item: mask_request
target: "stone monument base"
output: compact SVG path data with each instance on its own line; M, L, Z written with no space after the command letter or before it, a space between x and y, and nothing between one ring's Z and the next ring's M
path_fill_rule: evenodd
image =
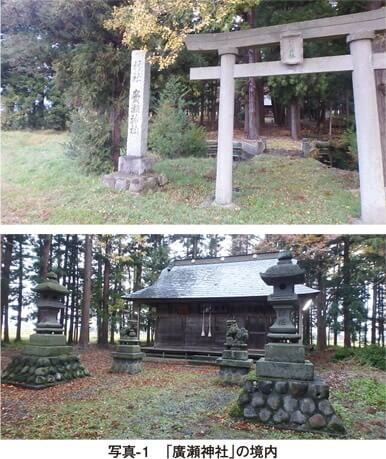
M244 383L251 368L253 364L253 359L241 360L222 358L218 358L216 361L220 368L219 372L219 376L222 382L230 384L235 384L239 385Z
M106 186L118 190L127 190L133 194L137 194L155 191L164 186L168 181L164 174L157 174L152 171L154 160L147 156L133 156L128 155L119 157L118 171L102 176L102 183Z
M2 383L9 384L38 389L47 387L81 377L89 376L89 372L80 362L79 356L72 355L72 347L66 345L64 335L46 334L35 334L30 336L30 344L24 349L22 353L14 357L11 362L2 374Z
M137 374L143 370L143 360L144 354L140 350L140 345L118 345L116 351L112 353L113 360L112 367L110 371L116 373L120 373Z
M166 185L168 181L165 175L163 174L148 173L144 175L140 175L130 174L119 171L103 176L102 179L102 183L106 186L118 190L128 190L130 193L137 194L156 191Z
M303 345L286 343L268 343L265 347L265 357L260 359L256 363L256 374L262 377L269 378L278 378L293 379L311 381L314 379L314 365L309 361L304 359L305 353Z
M243 390L238 399L238 404L245 418L277 427L300 431L323 432L341 436L345 434L345 429L342 423L335 413L334 409L329 401L329 387L320 378L312 381L306 381L279 379L259 379L245 382Z

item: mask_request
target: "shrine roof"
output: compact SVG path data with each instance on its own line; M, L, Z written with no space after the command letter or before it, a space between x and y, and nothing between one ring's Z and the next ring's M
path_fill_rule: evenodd
M273 292L273 287L267 286L259 275L277 263L279 252L267 252L253 255L236 256L212 258L176 260L161 272L159 279L152 285L136 292L125 294L124 298L137 301L144 300L190 299L194 300L203 299L250 298L265 298ZM319 291L298 283L295 287L295 292L301 296L314 296Z

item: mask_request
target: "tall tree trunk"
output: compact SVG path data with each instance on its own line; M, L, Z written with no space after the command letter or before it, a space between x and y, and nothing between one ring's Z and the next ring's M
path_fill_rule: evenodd
M83 348L89 345L89 324L90 314L91 292L92 261L92 243L93 245L92 235L86 235L85 240L85 259L84 272L83 295L82 308L81 321L80 340L80 344Z
M22 236L19 236L19 258L18 281L19 279L18 286L18 297L17 318L16 333L16 337L15 341L21 341L21 326L22 318L23 296L23 247Z
M377 294L378 290L377 285L377 279L373 279L373 295L372 308L371 329L371 344L375 344L376 342L376 331L377 311Z
M285 110L282 104L272 97L272 108L274 119L275 124L279 127L284 126L285 122Z
M317 349L320 351L324 351L327 345L326 340L326 293L325 280L322 272L320 270L318 273L318 287L320 291L317 302Z
M1 317L2 321L0 329L2 331L3 329L3 339L4 343L9 343L9 323L8 319L9 311L9 294L10 272L10 268L12 260L12 256L14 240L14 235L6 235L2 237L2 251L3 257L2 264L1 287Z
M72 270L71 281L70 294L71 300L70 317L68 337L68 343L71 344L74 342L74 326L76 303L76 285L77 263L77 235L73 235L72 239L71 248L71 272Z
M52 235L41 235L42 240L40 269L40 273L39 274L42 279L45 279L51 267L50 259L51 247L52 239Z
M351 347L352 320L350 309L351 298L350 293L351 274L350 263L350 241L349 236L342 236L343 248L343 265L342 269L343 277L343 319L344 341L344 347Z
M108 334L109 312L109 287L111 267L110 258L112 246L112 242L110 238L106 242L106 247L104 263L103 285L102 304L102 315L101 328L100 345L107 347L108 343Z
M112 110L110 116L110 121L112 132L112 154L114 169L118 170L118 163L120 155L121 143L121 129L122 115L122 111L118 103L113 105Z

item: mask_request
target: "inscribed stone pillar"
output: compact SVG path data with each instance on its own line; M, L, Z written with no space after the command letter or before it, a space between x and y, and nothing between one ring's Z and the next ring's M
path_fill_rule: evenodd
M376 93L375 78L372 62L372 47L371 42L374 37L373 32L360 32L348 36L347 41L350 45L353 64L353 74L352 74L356 123L361 201L361 218L363 223L372 224L386 223L386 209L380 131Z
M147 61L146 51L142 50L134 50L132 53L129 104L127 147L127 154L119 159L118 171L137 175L141 175L150 170L151 166L149 159L145 157L147 150L148 124L150 91L150 65Z
M232 178L233 156L233 141L234 119L234 95L235 91L234 70L234 66L236 59L237 49L218 50L221 57L220 84L219 118L218 127L218 143L215 204L222 206L227 206L232 204Z

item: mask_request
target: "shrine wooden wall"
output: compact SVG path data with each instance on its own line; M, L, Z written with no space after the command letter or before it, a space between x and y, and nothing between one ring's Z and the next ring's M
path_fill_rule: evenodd
M151 305L157 309L156 318L155 347L183 347L192 348L223 349L225 338L226 320L235 319L240 327L245 327L249 332L248 348L253 349L262 349L266 342L266 336L269 326L274 322L274 313L271 307L265 302L260 303L249 301L241 302L191 303L174 303ZM203 310L204 312L204 326L205 336L202 336ZM209 335L209 315L211 315L210 331Z

